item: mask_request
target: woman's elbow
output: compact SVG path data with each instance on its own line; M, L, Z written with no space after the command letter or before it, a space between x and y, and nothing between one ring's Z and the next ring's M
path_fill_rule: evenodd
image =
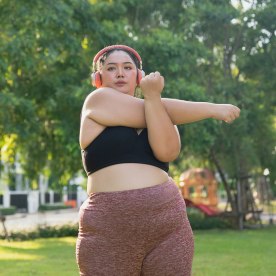
M155 156L159 161L164 162L171 162L175 160L179 155L180 151L180 146L178 147L168 147L165 149L157 153L155 153Z

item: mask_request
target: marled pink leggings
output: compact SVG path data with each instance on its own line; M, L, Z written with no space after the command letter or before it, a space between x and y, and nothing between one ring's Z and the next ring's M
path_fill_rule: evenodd
M191 274L194 245L192 231L186 213L184 201L174 182L171 180L162 184L147 188L115 192L102 192L93 194L85 201L80 209L79 233L76 246L76 256L81 276L134 276L138 275L157 276L187 276Z

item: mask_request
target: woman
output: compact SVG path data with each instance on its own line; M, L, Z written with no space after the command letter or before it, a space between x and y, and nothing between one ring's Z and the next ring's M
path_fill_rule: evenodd
M232 105L188 102L174 99L162 99L161 94L164 87L164 79L158 71L143 77L141 58L135 50L125 45L114 45L102 49L94 58L92 80L97 89L86 98L83 106L80 133L80 145L82 149L84 167L88 175L87 190L89 197L80 208L80 221L76 252L80 275L114 275L118 276L147 275L191 275L193 252L193 237L190 225L186 214L184 201L179 192L177 187L168 174L168 163L178 157L181 145L176 125L198 121L207 118L215 118L230 123L239 116L239 109ZM141 88L144 99L135 98L134 94L137 84Z

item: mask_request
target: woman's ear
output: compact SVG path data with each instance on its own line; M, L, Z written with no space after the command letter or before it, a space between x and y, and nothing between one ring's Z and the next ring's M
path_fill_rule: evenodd
M94 87L98 88L102 86L102 83L101 76L100 72L96 71L98 72L93 72L91 75L91 82Z

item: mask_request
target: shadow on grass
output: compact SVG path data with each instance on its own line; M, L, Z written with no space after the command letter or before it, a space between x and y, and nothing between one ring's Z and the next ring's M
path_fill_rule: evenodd
M78 275L78 271L75 258L75 246L76 238L70 237L66 238L60 238L38 239L33 241L15 242L0 241L0 257L1 275L4 276L39 275L51 276L53 275L72 276Z

